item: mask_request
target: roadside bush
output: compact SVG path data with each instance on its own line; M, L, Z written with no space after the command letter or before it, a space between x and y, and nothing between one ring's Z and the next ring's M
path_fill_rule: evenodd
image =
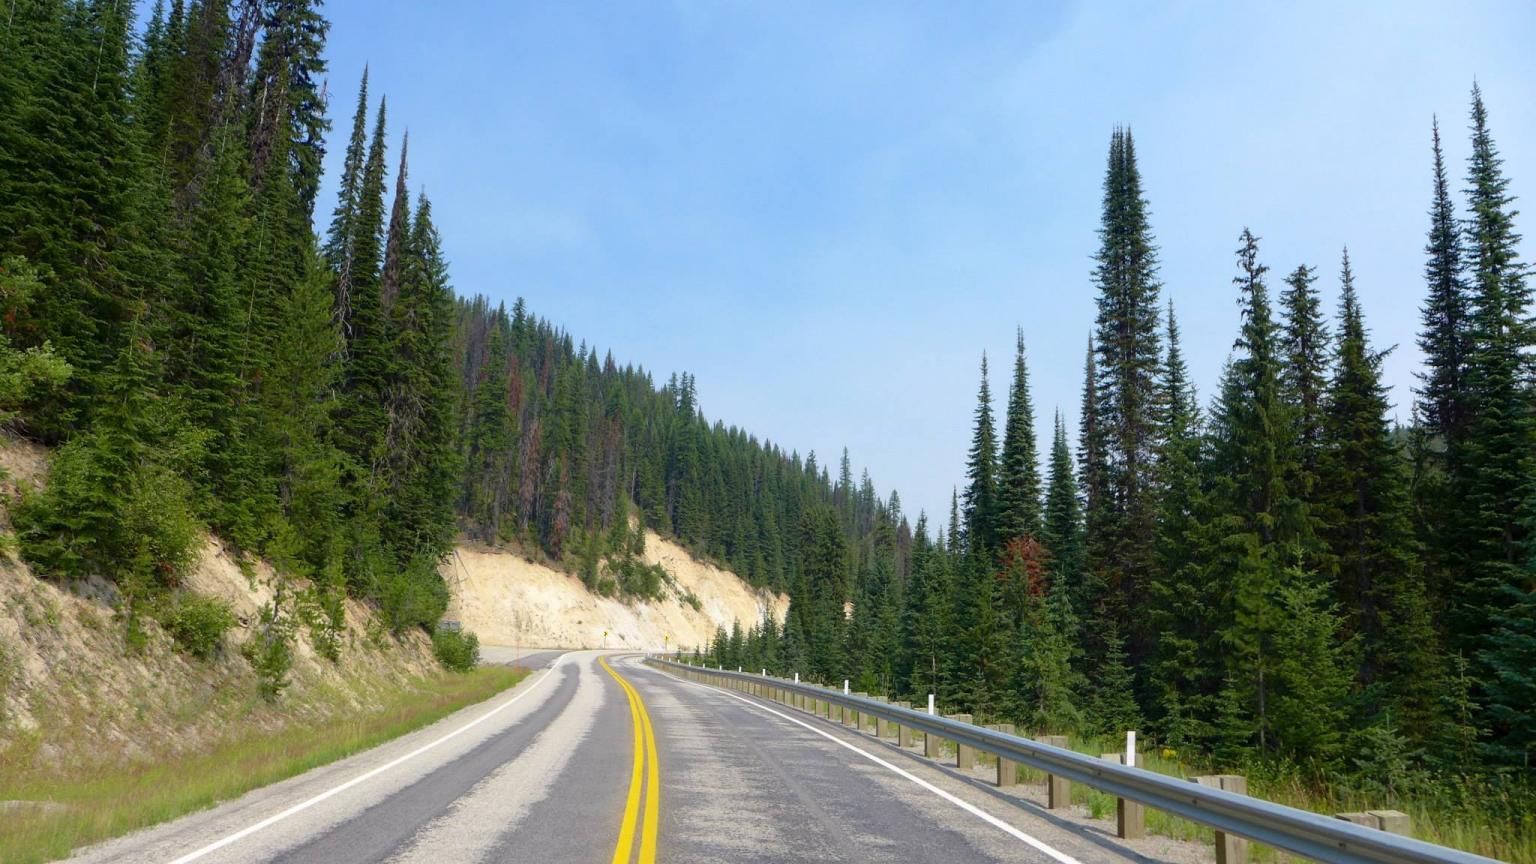
M434 653L439 661L447 669L457 672L467 672L479 664L479 650L478 639L475 634L440 627L435 630L432 638Z
M292 666L292 622L282 615L280 592L279 597L262 609L258 633L242 646L242 653L251 664L258 677L258 692L269 701L275 701L288 684L287 674Z
M201 660L211 659L220 649L225 635L235 624L235 617L228 604L220 599L180 591L170 596L160 604L156 618L180 649Z

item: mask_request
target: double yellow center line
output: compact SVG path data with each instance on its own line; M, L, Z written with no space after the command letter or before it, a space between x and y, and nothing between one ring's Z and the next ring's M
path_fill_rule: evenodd
M637 824L641 827L638 851L638 864L655 864L660 794L657 750L651 721L643 701L634 687L611 667L604 658L599 658L600 665L617 681L627 694L633 725L633 759L630 785L623 819L613 858L613 864L629 864L634 847ZM642 797L644 801L643 823L640 816Z

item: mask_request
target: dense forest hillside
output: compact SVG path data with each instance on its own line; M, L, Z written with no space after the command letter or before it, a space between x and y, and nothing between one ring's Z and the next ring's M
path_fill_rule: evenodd
M1024 723L1024 728L1110 734L1140 728L1169 746L1262 773L1363 784L1383 797L1409 790L1457 789L1459 812L1494 814L1528 833L1536 721L1536 378L1529 268L1519 257L1513 202L1481 93L1473 89L1463 203L1458 207L1436 124L1426 137L1429 202L1421 344L1427 357L1408 426L1393 425L1380 371L1384 351L1371 337L1346 249L1328 280L1302 262L1274 280L1253 231L1238 235L1233 286L1243 319L1216 393L1201 406L1182 355L1176 313L1158 278L1157 251L1130 130L1113 132L1105 173L1099 250L1090 277L1099 305L1088 339L1075 448L1058 408L1042 471L1023 331L1019 336L1005 399L995 407L984 355L966 476L943 527L918 518L908 557L887 545L847 570L835 546L812 555L784 625L718 635L707 651L722 665L801 671L814 679L919 701L933 692L947 709Z
M784 590L805 572L810 551L831 542L853 564L874 545L905 542L898 502L877 500L868 478L855 490L846 456L836 486L818 463L703 418L691 375L674 375L661 387L643 370L606 358L525 310L454 297L429 199L410 190L406 138L392 155L386 101L371 94L365 69L347 131L339 193L320 237L313 229L328 129L324 44L328 28L315 0L212 0L158 4L142 27L132 20L133 3L28 0L15 4L0 32L0 409L10 432L55 448L47 482L21 494L11 508L21 554L37 574L63 582L103 576L114 586L128 645L141 644L146 616L167 623L190 615L217 632L228 620L189 590L185 578L207 529L292 581L264 610L263 644L246 646L252 662L280 679L293 631L301 623L338 657L346 596L373 603L392 630L434 629L448 599L438 567L459 535L536 550L606 594L655 596L660 575L640 561L644 526L673 537L760 586Z

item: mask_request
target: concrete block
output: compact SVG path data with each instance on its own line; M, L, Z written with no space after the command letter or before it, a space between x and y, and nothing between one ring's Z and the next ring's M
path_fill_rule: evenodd
M1377 822L1375 818L1366 812L1345 812L1334 815L1337 819L1366 827L1373 828L1377 828Z
M1248 856L1248 840L1216 831L1215 839L1216 864L1245 864ZM1190 779L1201 785L1234 793L1246 795L1246 778L1240 775L1204 775Z
M999 788L1014 786L1017 782L1017 772L1018 762L1001 757L996 758L996 784ZM1002 723L1000 724L989 724L986 728L1008 734L1015 734L1015 725L1010 723Z
M1047 809L1061 809L1069 807L1071 802L1071 785L1069 780L1055 775L1047 775ZM1065 749L1069 747L1068 737L1063 735L1044 735L1036 737L1036 741L1047 745Z
M1145 805L1122 798L1117 798L1117 836L1123 839L1137 839L1145 837ZM1119 764L1124 764L1124 753L1108 753L1100 755L1103 760Z

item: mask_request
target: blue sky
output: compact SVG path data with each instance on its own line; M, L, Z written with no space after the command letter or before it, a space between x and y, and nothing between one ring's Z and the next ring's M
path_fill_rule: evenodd
M1400 416L1408 416L1430 185L1429 120L1438 112L1458 189L1464 166L1468 89L1480 81L1516 196L1536 193L1536 3L1162 4L691 2L612 3L398 2L331 0L329 50L333 135L317 222L327 221L359 73L371 63L373 94L388 94L392 155L409 126L411 183L431 195L459 293L527 299L532 309L627 362L696 374L705 413L829 461L846 445L883 492L897 487L908 510L942 511L963 470L982 350L994 358L993 391L1003 401L1016 325L1026 331L1042 447L1058 406L1074 429L1084 348L1093 317L1091 266L1105 148L1116 123L1133 127L1161 256L1165 295L1175 301L1202 401L1210 395L1237 328L1232 255L1245 224L1259 234L1274 281L1303 261L1318 266L1330 310L1336 297L1339 252L1347 243L1376 343L1399 346L1385 364Z

